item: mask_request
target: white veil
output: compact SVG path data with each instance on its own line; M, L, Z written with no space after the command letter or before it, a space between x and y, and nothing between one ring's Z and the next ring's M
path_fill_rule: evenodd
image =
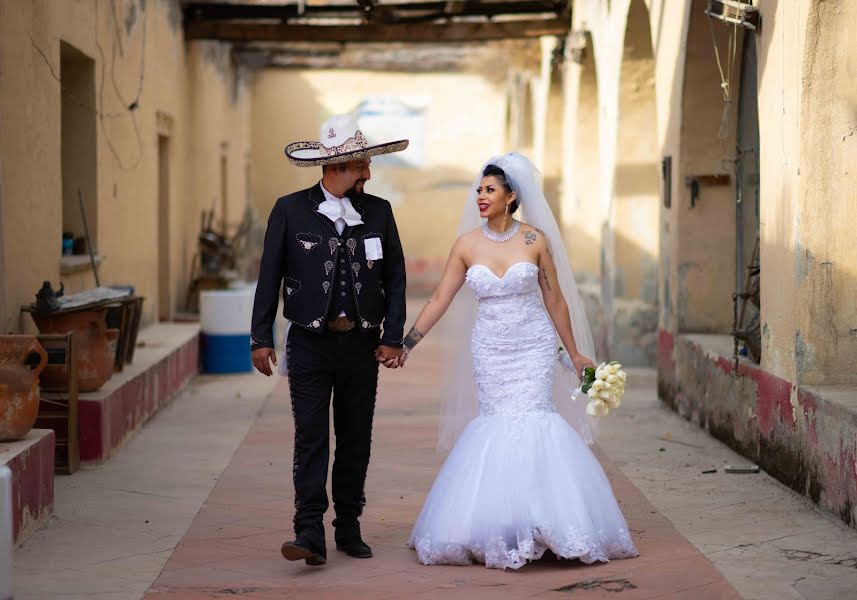
M517 194L519 209L514 216L544 232L551 249L561 290L569 309L575 342L579 352L597 363L591 333L558 225L543 192L541 175L528 158L518 153L509 153L502 156L494 156L483 165L470 188L458 231L458 236L482 225L476 202L476 188L480 185L484 168L491 163L505 171L508 183ZM479 413L470 348L470 339L476 315L476 299L471 289L465 285L458 293L440 324L442 336L451 344L446 363L447 385L442 403L438 442L439 451L450 451L463 428ZM580 383L576 373L565 368L558 361L553 398L560 413L588 444L593 443L596 433L596 419L586 414L587 395L579 393ZM514 368L514 357L510 357L510 367Z

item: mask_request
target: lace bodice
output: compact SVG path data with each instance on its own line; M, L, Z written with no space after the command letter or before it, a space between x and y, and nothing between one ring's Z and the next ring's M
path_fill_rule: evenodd
M466 280L480 301L487 298L527 294L537 292L539 288L538 281L538 266L533 263L522 261L511 265L501 278L487 267L481 264L474 264L467 271Z
M555 330L543 304L539 290L537 265L529 262L519 262L512 265L503 276L499 277L485 266L477 264L468 269L466 279L478 298L479 304L471 345L476 383L481 415L497 415L516 416L537 413L557 412L551 396L555 374L557 342Z

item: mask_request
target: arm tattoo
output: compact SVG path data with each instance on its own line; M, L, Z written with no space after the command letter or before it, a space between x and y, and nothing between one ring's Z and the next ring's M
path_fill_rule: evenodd
M549 241L543 230L536 228L536 231L541 234L545 237L546 245L548 253L552 256L552 253Z
M542 266L542 273L546 287L547 287L548 291L552 291L551 285L550 285L546 269Z
M408 334L404 340L403 345L409 350L413 349L425 335L419 331L414 327L413 327Z
M530 231L526 231L524 235L525 239L525 243L528 245L532 245L535 241L537 237L535 232Z

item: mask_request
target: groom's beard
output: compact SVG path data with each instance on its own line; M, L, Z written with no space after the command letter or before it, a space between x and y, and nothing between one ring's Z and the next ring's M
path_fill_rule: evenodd
M348 198L353 198L361 196L364 192L364 188L366 181L362 179L355 182L354 185L345 192L344 196Z

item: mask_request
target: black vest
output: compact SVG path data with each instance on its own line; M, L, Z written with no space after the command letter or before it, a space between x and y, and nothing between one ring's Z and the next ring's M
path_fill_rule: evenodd
M347 226L343 230L342 235L338 236L339 246L336 255L333 260L336 273L333 286L333 296L327 317L328 321L335 319L344 312L346 317L350 320L355 321L354 281L349 275L349 271L355 268L347 258L348 250L347 246L348 234L351 227Z

